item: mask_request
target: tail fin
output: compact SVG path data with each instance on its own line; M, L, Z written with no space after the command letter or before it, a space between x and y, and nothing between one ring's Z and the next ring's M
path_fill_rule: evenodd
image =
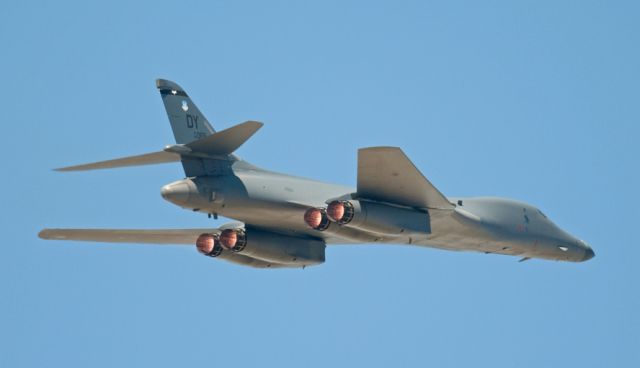
M232 153L250 138L264 124L254 121L247 121L219 132L215 131L186 93L177 83L157 78L156 83L161 95L170 121L177 144L165 146L164 150L141 155L124 157L116 159L54 169L58 171L80 171L156 164L182 161L185 172L188 176L209 175L213 172L217 172L215 167L220 164L211 161L226 161L225 165L229 165L229 161L238 160ZM203 160L209 161L206 165Z
M156 85L160 92L174 135L177 144L186 144L203 138L215 133L215 131L205 117L183 89L177 83L162 79L156 79Z

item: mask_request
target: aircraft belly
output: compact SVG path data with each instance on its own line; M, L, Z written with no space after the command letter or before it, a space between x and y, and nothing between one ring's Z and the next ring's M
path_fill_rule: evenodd
M432 224L432 234L422 243L426 246L455 251L473 251L485 253L509 255L523 255L527 256L535 252L534 241L519 237L507 236L498 229L481 222L473 223L466 221L460 221L453 216L442 216L444 217L433 216L434 220Z
M491 233L484 229L479 219L467 218L462 218L454 213L445 211L430 211L431 217L431 227L432 233L420 243L422 245L441 249L457 251L473 251L489 253L496 253L500 251L501 247Z

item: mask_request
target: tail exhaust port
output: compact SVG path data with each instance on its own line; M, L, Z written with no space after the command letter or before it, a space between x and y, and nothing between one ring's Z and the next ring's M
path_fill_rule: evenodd
M230 250L234 252L241 252L245 247L247 243L246 235L243 229L226 229L221 232L220 237L220 243L223 248Z
M214 234L208 234L206 233L199 236L196 241L196 245L198 252L204 255L212 257L217 257L222 253L223 249L220 243L218 236Z
M323 208L310 208L305 212L304 216L304 220L307 225L313 229L321 231L325 230L329 227L330 223L326 210Z
M340 224L345 224L349 223L353 219L355 212L354 206L351 202L347 201L333 201L328 205L327 210L327 214L330 219Z

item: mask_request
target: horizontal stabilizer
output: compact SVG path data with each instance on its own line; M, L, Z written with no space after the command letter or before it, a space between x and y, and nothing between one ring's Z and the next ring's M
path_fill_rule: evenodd
M85 164L59 168L54 170L63 172L70 171L78 171L148 165L181 161L181 155L188 156L205 157L212 156L225 156L231 154L245 142L258 130L263 126L263 123L252 121L248 121L218 132L214 133L208 136L184 145L179 145L169 146L163 151L134 156L130 156L116 159ZM173 152L168 150L173 148Z
M116 168L123 167L146 165L174 162L180 162L180 155L172 152L160 151L141 155L131 156L110 160L60 168L54 170L63 172L70 171L82 171L98 169Z
M400 148L394 147L371 147L358 150L357 197L406 206L420 208L453 209L454 207L441 192L430 183L408 158Z
M263 123L252 121L248 121L215 133L206 137L184 145L188 147L194 152L212 155L227 155L232 153L244 143L258 130L263 126Z

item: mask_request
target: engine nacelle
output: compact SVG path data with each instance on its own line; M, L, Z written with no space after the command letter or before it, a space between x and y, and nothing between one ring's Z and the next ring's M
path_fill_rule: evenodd
M325 262L325 243L320 240L309 238L303 238L283 235L253 228L245 229L227 229L222 231L219 238L219 242L225 253L228 251L255 259L287 266L307 266L319 264Z
M341 225L355 228L375 233L389 235L399 235L405 233L430 233L430 222L428 213L414 209L399 207L371 201L347 200L349 201L333 201L328 206L326 212L329 219Z

